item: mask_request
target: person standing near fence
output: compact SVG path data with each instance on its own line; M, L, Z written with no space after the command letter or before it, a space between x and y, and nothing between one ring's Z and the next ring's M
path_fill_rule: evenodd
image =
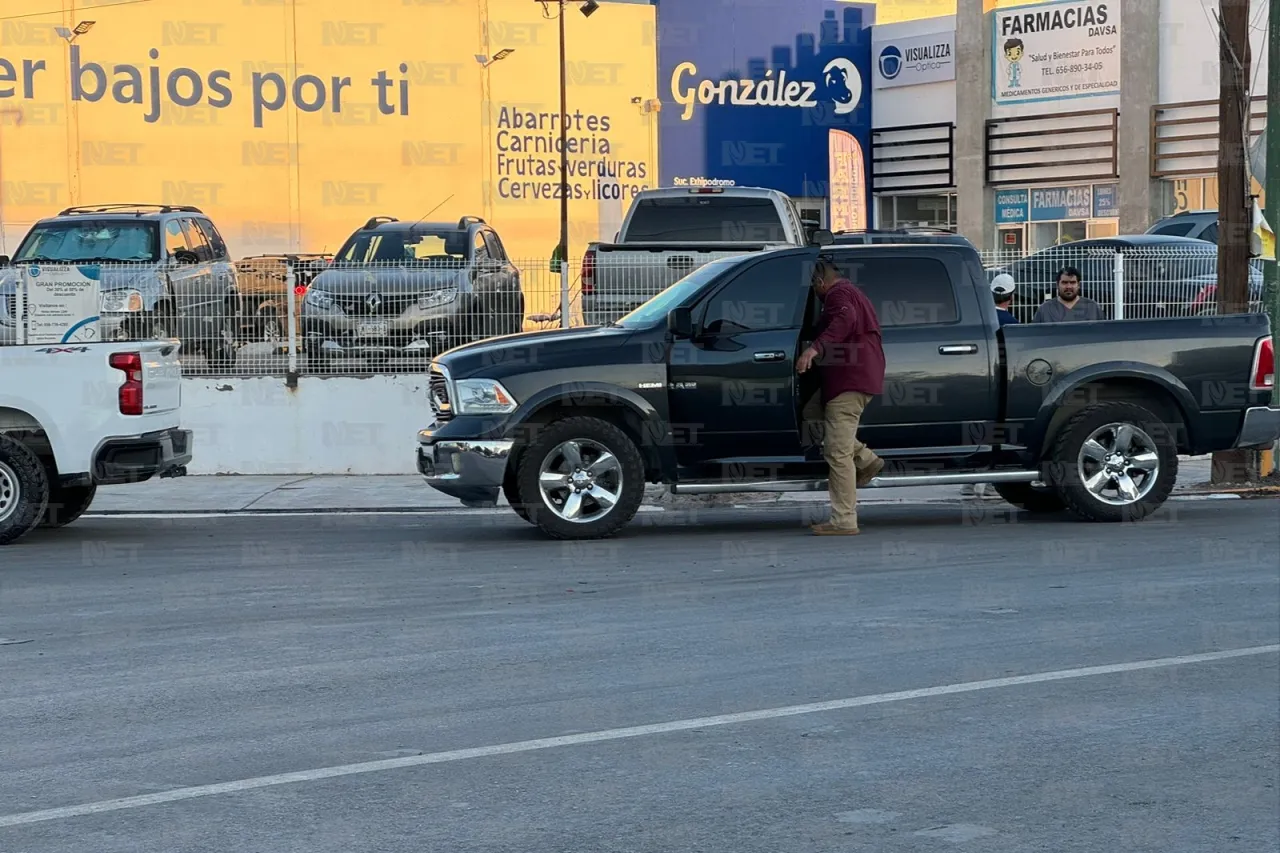
M1101 306L1096 301L1080 295L1081 279L1079 270L1068 265L1060 270L1057 277L1057 293L1056 297L1043 303L1037 311L1033 319L1032 323L1053 323L1073 321L1095 321L1105 319Z
M1009 273L1002 273L994 277L991 284L998 320L1000 327L1010 324L1016 324L1020 322L1012 312L1012 307L1016 284L1014 279Z

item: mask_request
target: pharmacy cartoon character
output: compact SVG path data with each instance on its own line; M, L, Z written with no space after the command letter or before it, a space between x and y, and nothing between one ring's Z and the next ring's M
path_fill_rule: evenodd
M1024 45L1021 39L1014 38L1006 41L1003 48L1004 55L1008 62L1008 88L1020 88L1020 77L1021 69L1020 62L1024 53Z

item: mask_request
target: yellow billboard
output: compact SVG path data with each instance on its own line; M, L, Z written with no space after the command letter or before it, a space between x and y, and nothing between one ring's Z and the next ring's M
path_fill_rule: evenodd
M520 0L223 0L196 3L191 0L5 0L0 21L0 251L11 253L31 223L70 205L118 203L191 204L212 215L236 257L284 251L334 252L349 233L372 216L452 221L464 215L479 215L496 227L513 259L549 258L559 238L559 4ZM572 2L565 7L571 257L590 239L612 238L633 194L656 183L656 72L653 7L639 4L604 4L588 18Z

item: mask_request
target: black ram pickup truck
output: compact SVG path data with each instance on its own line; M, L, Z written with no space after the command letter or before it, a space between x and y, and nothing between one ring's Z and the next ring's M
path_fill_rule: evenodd
M799 412L818 384L815 370L798 376L793 364L813 335L822 308L808 282L819 253L832 259L871 300L881 321L887 368L885 392L864 413L860 437L888 462L871 487L991 482L1005 499L1028 513L1070 510L1090 522L1140 521L1164 503L1174 485L1179 455L1268 445L1280 438L1280 410L1268 405L1275 372L1269 321L1264 314L999 326L984 268L972 246L912 244L793 248L716 260L695 271L610 325L504 336L450 350L432 362L429 388L435 422L418 436L418 468L431 486L468 504L497 502L500 490L517 513L552 537L574 539L607 537L629 522L640 507L646 483L663 483L676 494L824 490L827 465L807 457L800 443Z

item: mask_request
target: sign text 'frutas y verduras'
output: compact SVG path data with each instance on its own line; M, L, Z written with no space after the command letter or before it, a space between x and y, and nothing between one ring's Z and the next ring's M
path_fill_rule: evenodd
M1117 94L1120 89L1120 0L1059 0L1033 5L1001 8L993 12L992 74L993 98L997 104L1010 104Z
M70 45L69 80L71 101L95 103L103 100L139 106L144 122L157 123L165 106L187 108L202 106L223 110L245 94L235 92L230 69L215 69L203 72L187 67L162 68L159 49L152 48L148 54L153 64L98 63L82 55L80 45ZM275 71L254 71L248 80L254 127L263 128L267 113L280 112L288 103L303 112L326 112L338 115L357 92L375 91L379 110L384 115L409 115L409 64L399 63L399 78L390 77L385 69L375 71L367 80L353 79L352 75L300 75L291 82ZM44 91L51 77L46 60L0 56L0 104L8 99L51 100L50 94Z

